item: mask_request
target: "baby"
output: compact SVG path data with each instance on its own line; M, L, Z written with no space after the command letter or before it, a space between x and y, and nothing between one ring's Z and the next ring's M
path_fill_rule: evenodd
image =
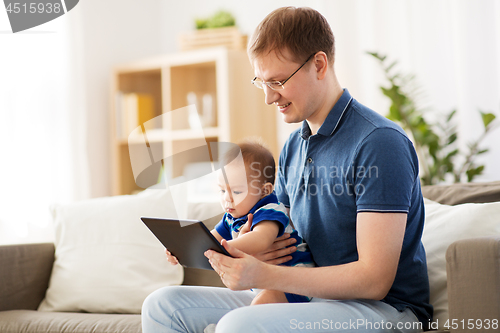
M314 266L313 259L306 245L296 231L290 225L285 206L278 202L274 189L275 169L275 161L270 151L262 144L256 141L245 141L227 152L224 156L218 176L218 185L220 189L220 200L225 213L221 220L211 232L219 242L224 238L233 246L246 253L252 255L263 252L271 246L275 239L285 233L290 233L296 240L297 251L292 254L292 260L283 264L289 266ZM286 303L309 302L309 297L270 290L261 290L251 304ZM248 214L253 214L249 232L240 234L240 230L248 222ZM170 254L167 249L167 259L173 264L177 264L177 259Z

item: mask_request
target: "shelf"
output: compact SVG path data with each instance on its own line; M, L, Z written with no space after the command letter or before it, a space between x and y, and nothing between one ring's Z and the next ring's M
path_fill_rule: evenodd
M154 175L159 164L163 164L171 178L182 176L187 165L204 160L204 156L184 156L182 152L202 147L208 142L237 142L249 136L257 136L262 138L270 148L277 161L278 156L275 109L271 106L265 106L263 92L255 88L248 82L254 75L245 50L230 50L218 47L214 48L164 55L117 66L113 71L111 95L113 104L111 111L113 168L113 194L128 194L140 188L133 177L138 177L131 164L148 169L148 181L155 179ZM200 114L203 132L191 129L196 121L191 110L182 109L192 104L197 104L197 110ZM136 130L140 122L146 122L147 129L146 137ZM155 156L153 165L149 165L151 154ZM147 155L144 151L144 144L148 144ZM155 120L149 124L146 118ZM143 178L143 173L139 169L139 173Z
M204 128L203 131L203 135L202 135L197 131L189 130L191 129L185 130L175 130L170 132L169 140L170 139L175 141L178 140L186 140L202 138L217 137L219 134L219 128L215 127L210 127L212 128Z
M219 128L215 127L203 129L203 135L196 131L188 129L186 130L179 130L169 131L161 129L148 130L146 134L148 142L152 143L157 142L163 142L167 140L175 141L218 137L219 135ZM145 139L144 135L132 135L125 139L121 139L117 142L120 144L139 144L144 143Z

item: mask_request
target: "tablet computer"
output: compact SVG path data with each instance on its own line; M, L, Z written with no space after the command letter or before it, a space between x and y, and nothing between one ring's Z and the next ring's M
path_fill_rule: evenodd
M163 245L176 257L181 265L185 267L205 269L213 270L211 266L204 254L204 252L210 249L226 255L231 256L222 246L201 221L194 220L190 220L147 217L140 217L143 222Z

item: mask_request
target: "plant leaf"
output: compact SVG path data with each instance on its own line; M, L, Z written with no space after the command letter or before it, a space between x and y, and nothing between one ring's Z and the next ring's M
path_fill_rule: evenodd
M388 72L397 64L397 61L393 61L389 66L385 68L385 71Z
M447 117L446 123L447 122L451 121L455 114L456 114L456 110L452 110L452 111Z
M490 113L483 113L481 110L480 112L483 122L485 129L494 119L495 121L496 116L494 114Z
M459 151L460 150L456 149L447 154L446 158L448 159L453 156L457 155Z
M466 171L468 182L471 182L475 176L482 174L482 173L484 169L484 165L482 165L475 168L471 168Z
M457 133L455 132L453 133L449 136L447 141L447 145L449 145L456 141L457 137Z
M383 62L386 58L386 56L383 56L376 52L373 52L367 51L367 55L368 54L374 57L380 61Z

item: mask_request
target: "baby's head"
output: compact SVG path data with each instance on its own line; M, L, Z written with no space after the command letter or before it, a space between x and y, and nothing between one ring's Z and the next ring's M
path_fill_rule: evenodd
M264 197L272 193L274 185L275 173L275 162L271 152L266 148L264 144L256 140L247 140L239 144L225 153L222 159L223 168L219 172L218 179L218 183L220 190L220 202L225 211L236 218L246 215L257 202Z

